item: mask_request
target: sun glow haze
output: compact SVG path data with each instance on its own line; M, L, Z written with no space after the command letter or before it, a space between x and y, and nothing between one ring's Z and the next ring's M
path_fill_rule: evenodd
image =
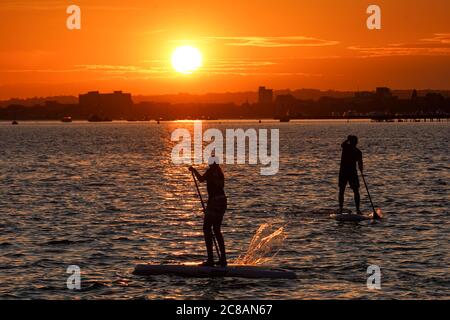
M180 73L186 74L190 74L195 71L202 66L202 55L200 51L196 48L189 46L182 46L176 48L172 55L172 65L175 70Z
M381 9L381 30L369 30L366 25L368 1L358 0L335 1L331 0L301 1L296 0L270 1L253 0L229 2L223 1L184 1L178 0L157 2L145 0L120 1L102 0L76 1L50 0L2 0L0 6L0 100L14 98L47 97L63 95L73 96L94 90L105 92L120 90L137 95L194 94L255 92L259 86L267 86L276 90L310 88L325 90L352 91L371 91L378 86L387 86L393 89L450 89L450 0L374 0ZM73 1L81 8L81 30L69 30L66 25L66 8Z

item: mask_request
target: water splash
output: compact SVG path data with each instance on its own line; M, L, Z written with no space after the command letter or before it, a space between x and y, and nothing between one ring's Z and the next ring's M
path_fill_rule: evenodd
M377 214L380 219L383 218L383 213L381 209L382 208L377 208L376 213L377 211Z
M258 229L252 239L248 248L247 252L243 255L239 256L233 263L240 264L250 265L263 264L267 263L274 258L281 248L287 236L284 230L284 227L281 227L274 231L272 225L268 223L263 223Z
M377 208L376 211L376 213L378 217L378 219L382 219L384 215L381 209L382 208ZM374 214L373 212L368 215L372 218L374 218Z

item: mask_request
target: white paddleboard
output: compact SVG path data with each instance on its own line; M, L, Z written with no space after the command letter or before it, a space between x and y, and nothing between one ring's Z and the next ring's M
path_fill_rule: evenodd
M372 212L368 214L364 214L360 215L356 214L352 214L351 211L347 213L346 213L345 209L342 214L334 213L330 215L330 217L338 221L354 221L375 220L379 220L381 219L385 216L379 207L376 211L376 218L374 218L374 213Z
M145 276L152 275L160 275L169 274L190 277L229 277L252 278L286 279L292 279L296 278L296 274L294 272L283 269L265 266L237 265L232 264L225 267L212 267L200 266L196 263L191 263L187 264L137 264L132 274Z

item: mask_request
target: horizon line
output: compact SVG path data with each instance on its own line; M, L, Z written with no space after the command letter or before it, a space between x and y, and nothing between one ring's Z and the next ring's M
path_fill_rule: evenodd
M83 91L77 94L63 94L63 93L54 95L17 97L1 98L0 101L16 100L38 99L42 99L54 97L79 97L79 95L86 94L91 92L108 93L121 92L125 94L131 94L132 97L147 96L174 96L181 95L200 96L215 95L238 94L258 94L258 89L254 90L232 91L212 92L198 93L185 92L169 93L134 93L121 90L116 90L104 91L97 89ZM292 92L304 90L310 90L322 92L352 93L361 92L375 92L377 88L388 88L392 91L438 91L450 93L450 88L446 89L420 88L393 88L386 86L377 86L367 90L335 89L328 89L310 88L306 87L293 89L291 88L286 88L276 89L265 86L266 89L273 90L274 93L278 91L290 91Z

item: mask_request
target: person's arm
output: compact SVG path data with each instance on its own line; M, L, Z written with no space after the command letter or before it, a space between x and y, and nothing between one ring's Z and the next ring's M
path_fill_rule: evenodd
M345 148L346 145L348 145L349 141L348 139L344 141L341 145L342 148Z
M189 169L190 171L194 173L194 174L198 180L200 182L204 182L206 179L206 173L202 176L194 167L190 166Z

